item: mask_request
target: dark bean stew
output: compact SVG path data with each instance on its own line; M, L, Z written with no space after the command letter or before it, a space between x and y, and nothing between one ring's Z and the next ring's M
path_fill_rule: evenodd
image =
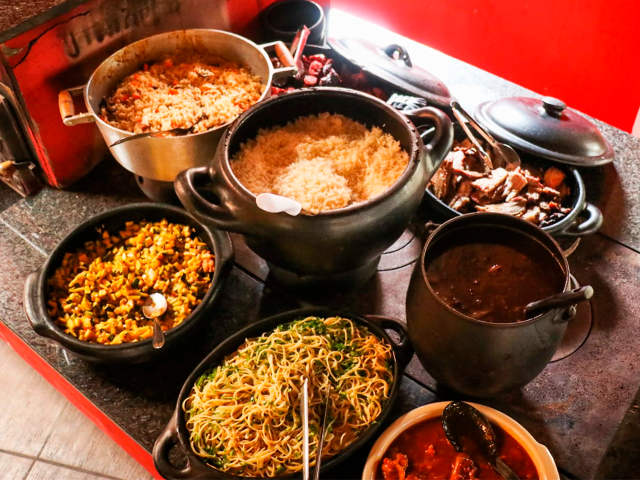
M525 320L525 308L528 303L562 292L565 284L565 274L563 268L550 251L536 241L525 235L515 235L513 231L501 228L486 229L452 232L441 239L430 249L425 259L425 269L429 283L438 296L449 306L463 314L482 321L497 323L512 323Z

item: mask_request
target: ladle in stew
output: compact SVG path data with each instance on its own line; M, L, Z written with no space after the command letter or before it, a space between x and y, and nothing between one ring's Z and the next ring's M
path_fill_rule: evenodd
M550 296L544 299L526 304L525 311L526 318L531 318L545 312L553 309L569 307L583 301L589 300L595 292L591 286L583 286L569 291Z
M485 416L479 410L464 402L455 401L445 407L442 418L442 424L447 439L458 452L479 450L489 464L501 475L507 480L521 480L499 457L496 436L492 426Z

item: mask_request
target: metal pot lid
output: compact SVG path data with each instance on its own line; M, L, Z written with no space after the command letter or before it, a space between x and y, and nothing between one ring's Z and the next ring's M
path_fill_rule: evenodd
M545 97L541 100L523 97L510 97L479 104L473 116L499 140L532 154L571 165L593 167L610 163L615 155L612 147L592 122L569 108L560 100L550 97Z
M413 65L408 52L404 47L396 44L381 47L367 40L358 38L345 38L335 39L328 39L329 45L339 54L367 72L412 94L424 98L429 103L442 108L448 109L452 98L448 89L442 81L427 71L418 66Z

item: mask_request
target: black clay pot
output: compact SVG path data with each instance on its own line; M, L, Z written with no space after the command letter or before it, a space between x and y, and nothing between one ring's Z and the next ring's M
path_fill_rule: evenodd
M535 157L522 151L518 151L523 162L533 166L546 168L553 166L563 171L566 176L566 182L570 189L570 200L571 212L561 220L550 225L541 228L554 237L578 237L592 234L598 231L603 222L602 212L594 205L586 201L586 191L582 177L576 168L539 157ZM436 197L428 187L421 208L424 212L425 216L431 218L431 215L437 215L438 220L447 220L464 214L455 210ZM467 138L460 127L456 124L454 131L456 140L462 141Z
M210 167L193 168L183 172L176 178L175 187L180 201L195 217L223 229L243 234L248 246L268 262L272 272L280 281L293 286L314 286L342 281L342 287L353 287L365 281L374 273L382 253L403 233L421 202L427 182L451 148L453 132L450 120L442 111L429 107L413 111L410 118L417 124L431 123L435 125L435 136L424 146L416 127L409 118L375 97L362 93L339 88L318 88L300 90L273 98L255 105L238 118L230 127L219 147ZM299 117L323 112L340 113L370 127L377 126L397 139L410 158L408 166L396 183L383 193L367 202L313 215L290 216L285 213L267 213L256 206L256 197L237 180L230 165L230 160L244 142L255 137L259 129L285 124ZM206 200L199 190L210 188L220 200L217 204Z
M201 321L206 320L233 265L233 248L228 234L202 225L182 209L166 205L143 203L119 207L91 218L77 227L57 245L42 267L28 276L25 284L24 297L25 310L29 323L37 334L54 340L67 350L87 361L106 363L141 363L153 360L171 351L190 335ZM85 242L99 238L95 228L105 227L109 232L123 230L126 221L159 221L163 219L193 227L202 241L206 243L215 255L215 270L211 285L199 306L181 324L165 333L165 345L159 349L153 349L151 337L142 341L117 345L104 345L82 341L64 332L49 316L47 308L47 281L60 265L66 252L72 252L83 246Z
M437 243L443 241L447 242L451 235L475 239L482 243L486 231L500 231L501 235L514 237L522 242L533 241L543 246L562 268L564 275L564 291L570 290L571 285L569 266L564 252L553 238L536 226L522 219L502 214L490 213L473 213L454 218L437 228L426 242L421 256L414 268L406 299L408 330L418 358L429 374L440 383L462 394L474 397L492 397L525 385L537 376L552 358L565 333L568 321L575 315L575 306L554 309L530 319L513 323L489 323L464 315L448 305L435 293L428 280L425 268L425 259ZM526 277L518 281L526 282Z
M352 444L334 456L321 463L321 474L333 468L348 458L374 436L391 411L399 390L404 370L413 356L413 349L409 340L405 324L399 321L379 316L368 316L362 317L320 308L307 308L288 312L262 320L234 334L213 350L196 368L185 382L180 392L173 415L154 445L153 454L155 467L165 479L224 479L231 480L244 479L248 480L252 477L240 477L216 470L206 465L190 448L189 436L182 407L184 401L191 392L193 386L198 378L213 367L221 364L225 357L235 352L246 339L259 336L274 329L279 325L310 316L324 317L339 316L350 319L356 323L366 327L374 334L393 346L394 358L393 372L394 380L390 390L389 398L383 408L379 418ZM177 444L188 459L185 468L178 468L172 465L169 459L169 451ZM385 330L391 330L399 334L399 343L393 342Z

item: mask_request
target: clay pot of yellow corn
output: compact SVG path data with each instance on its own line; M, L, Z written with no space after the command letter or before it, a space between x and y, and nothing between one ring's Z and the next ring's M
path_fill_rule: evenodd
M188 169L177 176L175 187L179 198L188 211L201 221L229 231L241 233L250 248L266 260L273 275L284 284L300 288L351 288L363 283L375 273L381 254L399 238L408 226L422 199L427 183L451 148L454 133L450 120L442 111L429 107L413 111L411 115L403 114L375 97L351 90L329 87L300 90L269 99L251 107L230 126L209 166ZM326 113L342 115L371 129L377 127L397 141L408 157L406 167L392 185L368 200L316 213L303 211L295 217L284 213L269 213L256 206L256 195L264 192L253 192L239 181L232 164L243 144L256 138L260 130L285 125L302 117ZM417 128L426 124L433 125L436 131L427 144L423 143Z
M55 341L65 349L85 360L106 363L141 363L157 359L173 351L194 333L199 323L208 318L233 264L233 248L228 234L203 225L181 208L158 204L132 204L105 212L82 223L58 244L41 268L27 276L24 292L25 313L32 328L39 335ZM162 349L154 349L152 344L153 320L145 317L142 308L147 298L153 293L160 293L167 299L168 307L160 321L166 339Z

